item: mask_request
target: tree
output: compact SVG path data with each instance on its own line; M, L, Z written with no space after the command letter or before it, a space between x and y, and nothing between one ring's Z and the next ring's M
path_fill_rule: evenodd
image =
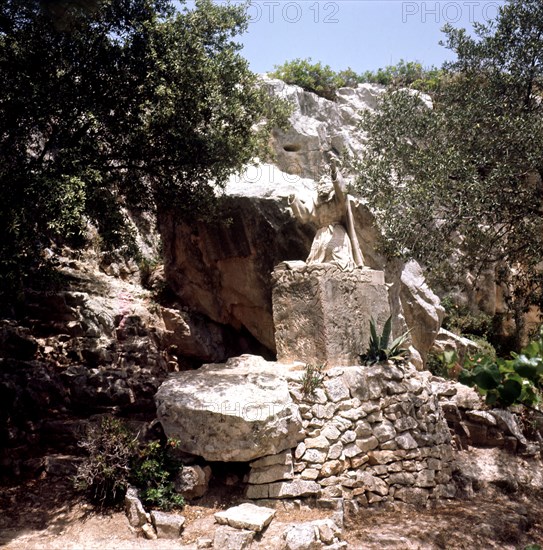
M543 218L542 214L543 124L542 84L543 77L543 7L538 0L509 1L492 24L475 26L476 36L472 37L462 30L445 27L446 45L456 53L457 60L445 66L429 108L427 98L411 90L392 90L384 94L378 112L365 114L362 126L368 133L368 147L357 166L359 175L356 186L374 209L385 234L385 246L390 253L417 258L427 265L433 274L452 283L468 270L477 276L487 269L494 269L498 282L511 282L510 306L517 322L517 333L521 333L523 314L530 304L542 305Z
M41 253L53 238L82 243L87 219L97 224L105 243L112 248L131 243L123 208L149 210L174 208L184 215L207 212L217 189L257 153L268 128L260 123L267 118L270 125L286 118L281 103L270 99L242 57L234 37L246 28L247 18L244 6L216 6L209 0L197 0L195 8L176 11L169 0L5 0L0 7L0 75L3 85L0 95L0 274L4 302L8 299L7 289L21 291L30 272L40 261Z

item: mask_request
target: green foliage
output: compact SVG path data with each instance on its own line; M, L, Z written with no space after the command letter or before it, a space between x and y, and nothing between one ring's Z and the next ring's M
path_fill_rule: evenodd
M493 321L491 316L479 311L474 312L467 306L461 306L457 304L449 298L445 297L440 303L444 307L446 314L442 324L444 328L458 335L464 335L470 338L474 335L481 338L487 338L491 332Z
M336 93L337 89L348 84L353 86L357 81L356 73L350 69L341 73L334 72L329 65L322 65L320 62L312 63L310 58L306 59L296 59L286 62L282 65L276 66L274 71L269 75L275 78L279 78L288 84L298 85L306 90L333 101L336 99Z
M79 0L75 2L28 0L5 0L0 7L0 72L3 81L0 103L0 302L10 301L29 284L32 269L45 261L41 252L54 239L80 245L88 219L98 226L105 249L123 248L133 254L134 242L124 213L126 209L150 211L175 209L182 216L208 216L217 192L230 176L259 153L271 126L285 121L287 112L283 103L270 97L240 55L235 37L247 28L247 16L245 6L215 4L210 0L198 0L190 7L167 0Z
M480 354L473 358L468 358L465 363L464 368L459 375L459 381L467 385L476 387L486 398L486 402L492 406L502 406L506 407L515 404L523 404L529 406L533 406L541 403L543 384L543 325L538 337L522 350L520 354L512 353L512 359L499 358L494 360L490 357Z
M138 443L136 436L130 432L122 421L109 417L103 417L99 424L90 427L84 440L79 445L87 452L87 456L79 466L73 483L77 489L85 492L93 502L105 507L117 504L123 499L129 484L133 484L140 489L142 503L167 511L174 507L181 507L185 504L182 495L175 493L173 478L181 468L181 464L173 454L177 444L174 440L170 440L164 445L157 441L152 441L142 445Z
M430 352L427 357L426 363L426 367L433 375L449 379L455 377L459 364L458 354L454 351L448 350L441 353Z
M305 369L304 374L301 381L302 383L302 392L305 397L309 396L313 394L317 388L321 387L324 379L323 369L325 368L325 364L317 365L307 363Z
M376 71L366 71L359 76L359 81L379 84L394 87L408 87L427 92L437 90L443 72L435 67L425 68L419 62L406 61L402 59L395 65L391 65L381 68Z
M90 427L86 437L79 445L89 454L79 466L74 481L75 488L86 492L92 500L102 506L117 504L124 496L128 487L131 474L131 467L137 446L136 438L127 429L122 422L114 418L104 417L99 424Z
M497 358L497 353L496 349L485 337L481 337L477 335L467 333L462 335L470 340L476 344L478 348L478 354L483 355L495 361Z
M541 214L543 118L541 95L543 80L543 43L540 38L543 27L543 5L535 0L509 1L500 11L498 19L489 26L476 26L477 38L446 26L446 45L456 53L457 61L446 66L433 96L433 109L429 107L424 97L410 90L391 90L383 95L378 111L363 113L362 128L368 133L368 146L357 164L358 173L357 188L375 213L384 233L383 247L389 255L416 258L429 267L433 278L450 285L457 284L468 269L476 277L487 270L497 270L498 282L509 282L515 290L505 297L520 329L523 314L530 304L542 304L543 218Z
M437 89L442 72L436 68L424 69L420 63L401 60L397 65L392 65L373 71L369 71L359 74L350 68L337 72L328 65L324 65L320 62L312 63L311 58L288 61L281 65L276 65L274 71L270 73L271 77L278 78L289 84L297 85L329 100L336 101L336 91L342 87L355 87L360 83L368 82L397 87L410 87L426 91Z
M405 361L408 355L408 350L401 348L407 339L409 333L407 332L397 338L389 344L392 330L392 316L390 316L385 323L381 336L378 335L374 319L370 319L370 341L368 349L365 354L360 355L361 364L370 365L389 360L397 363Z
M151 507L167 511L173 508L182 508L185 503L183 496L175 492L175 486L172 480L182 467L181 462L176 459L173 453L178 444L175 440L169 440L165 446L157 441L150 442L141 449L136 459L132 474L135 485L140 488L140 496L143 503Z

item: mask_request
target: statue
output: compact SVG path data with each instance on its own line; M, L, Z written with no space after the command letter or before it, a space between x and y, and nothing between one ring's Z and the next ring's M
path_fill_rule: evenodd
M331 174L333 189L321 187L315 196L306 202L294 195L289 196L289 204L295 216L304 223L312 222L319 228L314 238L309 256L306 261L308 264L317 263L333 263L345 271L364 266L364 260L355 229L352 208L352 204L355 199L347 193L345 182L333 159L331 167Z

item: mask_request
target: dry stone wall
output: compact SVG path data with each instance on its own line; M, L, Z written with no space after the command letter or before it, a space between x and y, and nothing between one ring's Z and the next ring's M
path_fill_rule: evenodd
M303 371L291 372L289 378L290 393L301 412L304 439L295 448L253 461L248 478L247 497L253 499L271 499L316 497L322 501L337 499L355 500L364 506L395 500L423 506L429 499L454 496L454 486L451 482L452 450L449 431L436 397L430 386L411 365L380 364L370 367L336 367L326 371L321 386L308 396L302 392Z

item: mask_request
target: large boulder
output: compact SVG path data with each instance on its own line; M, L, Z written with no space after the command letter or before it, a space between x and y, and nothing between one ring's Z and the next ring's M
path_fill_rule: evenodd
M404 267L401 274L401 281L400 300L406 323L410 330L410 336L414 346L424 362L439 332L445 312L444 308L440 305L440 300L427 285L420 265L414 261L410 261Z
M296 446L299 440L303 439L301 418L298 408L291 399L286 379L282 376L281 371L288 368L255 356L244 355L230 360L225 364L208 364L197 370L176 373L163 383L156 394L157 414L167 436L178 440L180 449L185 452L202 457L209 461L249 461L268 455L272 455Z

